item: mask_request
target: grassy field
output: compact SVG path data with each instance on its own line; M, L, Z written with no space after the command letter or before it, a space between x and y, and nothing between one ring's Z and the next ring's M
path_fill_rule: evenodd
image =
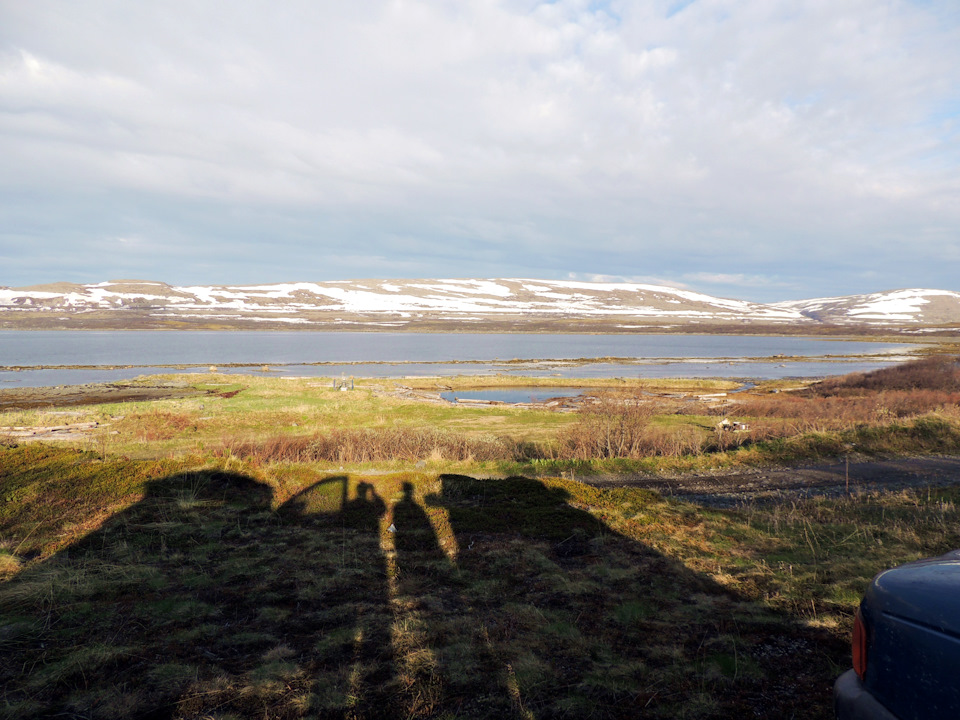
M97 422L100 428L87 439L87 446L103 454L140 459L220 455L239 444L279 438L304 439L346 429L386 433L398 430L418 430L429 428L477 442L501 441L506 445L550 444L561 430L576 423L576 414L519 408L508 405L469 407L442 402L424 402L421 391L435 394L446 388L544 385L543 379L493 377L392 380L357 380L351 392L336 391L331 380L319 378L280 378L208 374L143 379L145 383L167 382L190 385L203 393L189 398L76 407L65 412L62 408L0 412L0 428L56 426L67 422L78 423ZM738 384L727 381L640 381L590 380L587 387L671 393L711 393L732 389ZM478 469L474 463L458 464L458 458L443 456L441 451L421 458L439 470ZM408 468L412 456L379 459L379 469ZM504 466L484 465L480 469L501 470L520 458L508 453L496 457ZM558 387L583 386L584 382L558 380L551 384ZM366 465L347 461L359 470Z
M559 476L562 470L664 472L766 463L856 453L960 452L954 381L939 364L888 376L865 376L814 388L773 386L718 398L723 386L644 384L569 413L501 406L470 408L427 402L388 381L358 384L353 392L336 392L328 382L206 375L189 378L202 395L168 400L2 413L3 428L99 421L87 437L56 443L5 443L0 454L0 717L289 718L832 717L831 683L848 665L851 618L868 579L885 567L960 547L960 485L710 509L636 488L600 489ZM765 429L728 438L716 422L727 415ZM599 437L618 452L583 449Z

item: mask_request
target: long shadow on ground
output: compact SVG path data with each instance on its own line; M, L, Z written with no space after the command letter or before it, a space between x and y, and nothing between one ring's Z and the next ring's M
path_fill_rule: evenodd
M13 717L164 718L597 717L829 717L829 667L822 654L832 641L742 598L659 552L615 532L589 512L572 507L564 490L524 478L487 481L445 474L424 502L414 485L380 478L375 485L340 476L324 479L272 510L270 488L244 475L206 471L176 475L150 483L146 497L62 553L0 585L0 713Z
M570 505L567 492L521 476L491 483L464 476L444 475L441 494L428 499L445 507L459 548L457 562L476 627L486 652L476 667L483 667L490 697L507 700L526 717L832 717L830 686L834 676L824 653L844 652L829 635L804 627L738 595L651 548L615 532L593 515Z

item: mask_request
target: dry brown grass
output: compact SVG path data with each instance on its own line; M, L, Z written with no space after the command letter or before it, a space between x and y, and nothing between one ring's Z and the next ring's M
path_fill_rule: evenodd
M426 428L343 428L308 436L276 436L263 440L226 440L214 454L221 457L235 456L261 463L278 462L311 462L362 463L398 460L413 461L425 460L480 461L515 460L524 455L523 445L505 437L478 437Z
M123 426L133 428L141 441L146 442L169 440L188 430L197 430L203 424L195 415L185 412L176 412L156 410L150 412L133 415L124 419Z
M850 428L857 424L881 422L885 420L911 418L957 405L960 401L960 393L934 390L919 390L913 391L894 390L867 393L858 397L846 396L753 396L735 406L736 415L754 418L772 418L789 420L795 432L837 430ZM721 412L727 413L731 410L727 408Z
M854 373L835 378L829 378L813 386L811 392L821 395L832 395L855 394L863 390L876 392L897 390L902 391L931 390L956 393L960 392L960 362L953 356L937 355L866 373Z
M829 378L797 394L748 395L734 405L708 411L717 414L733 413L767 424L767 432L772 436L815 432L843 431L866 425L876 425L899 420L912 419L932 413L952 414L960 402L960 371L955 358L938 356L866 373L856 373L837 378ZM773 420L783 421L775 430Z
M782 440L791 440L790 459L803 447L818 455L851 441L880 452L928 452L931 446L931 428L935 428L939 446L948 447L953 436L949 423L960 413L960 373L953 358L933 358L865 374L856 374L818 384L800 393L747 394L731 396L725 402L712 404L651 397L637 390L601 396L597 403L582 408L577 423L561 432L551 458L561 460L592 461L599 459L641 460L652 457L674 457L721 453L748 447L766 448L774 461L783 449ZM726 416L748 422L745 429L732 431L705 423L705 419ZM673 416L699 417L700 421L663 422ZM808 437L818 438L812 445L803 439Z

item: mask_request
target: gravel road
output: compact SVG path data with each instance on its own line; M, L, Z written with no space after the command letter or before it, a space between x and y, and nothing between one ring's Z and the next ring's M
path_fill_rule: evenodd
M599 487L642 487L655 490L664 495L714 507L731 507L750 502L779 501L817 496L839 496L852 492L950 485L960 483L960 457L946 456L927 456L885 460L851 461L848 466L844 461L787 468L770 468L705 475L691 475L670 477L629 475L583 476L577 479Z

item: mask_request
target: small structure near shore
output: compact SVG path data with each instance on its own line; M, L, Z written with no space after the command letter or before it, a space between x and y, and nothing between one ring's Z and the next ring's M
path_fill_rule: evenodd
M737 432L743 432L748 430L748 424L737 421L731 421L727 418L724 418L716 427L718 431L722 431L727 430Z

